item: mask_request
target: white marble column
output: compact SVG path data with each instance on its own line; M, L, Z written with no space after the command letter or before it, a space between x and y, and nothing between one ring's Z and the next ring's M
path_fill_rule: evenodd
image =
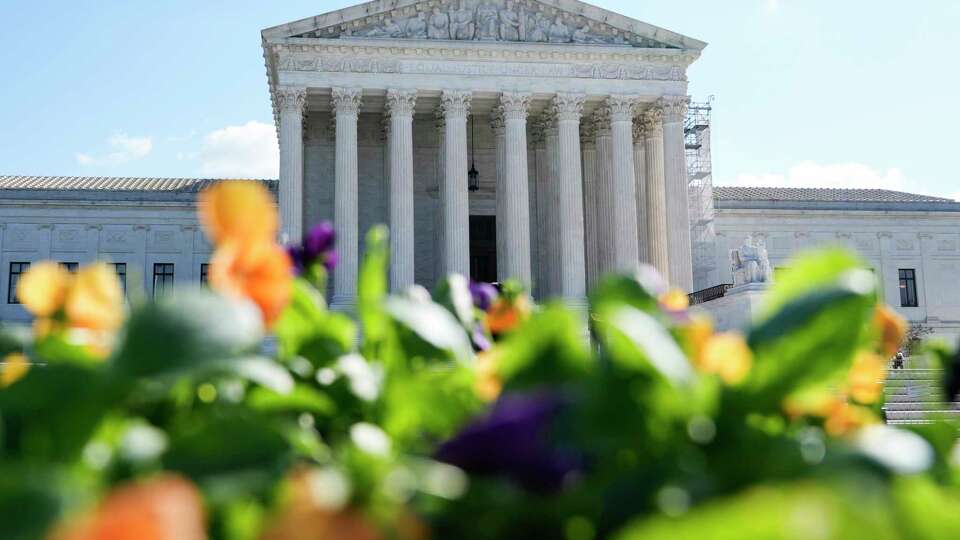
M441 98L441 103L445 124L444 154L445 174L440 186L440 196L443 208L444 259L443 274L459 274L470 277L469 219L467 133L467 118L470 112L471 98L472 94L467 91L443 91Z
M339 260L334 270L334 291L331 307L337 311L350 312L355 311L359 260L358 187L358 149L357 126L362 93L360 88L332 88L332 103L336 125L335 157L334 222L337 233L337 248Z
M614 220L614 239L615 245L613 267L608 270L623 273L635 272L639 262L638 251L636 193L636 178L633 151L633 121L636 99L630 96L615 95L608 98L605 104L610 113L612 178L614 189L612 194L613 200L612 209Z
M526 125L531 94L506 92L501 95L499 108L504 124L503 176L504 190L497 192L497 223L503 222L503 243L498 239L498 271L500 280L512 279L520 281L524 286L529 287L531 283L529 197L529 188Z
M648 250L650 262L665 279L669 279L668 223L664 176L662 110L656 107L646 110L643 117L645 140L645 149L647 196Z
M609 109L604 106L596 110L594 117L594 124L596 132L596 168L595 191L596 241L597 260L596 265L596 277L598 281L614 270L615 264L616 237L615 218L613 208L616 195L613 179L612 156L612 140Z
M646 217L647 209L647 198L645 134L642 118L638 116L634 120L634 133L633 150L636 181L636 199L638 234L638 255L640 263L650 264L648 225Z
M434 119L437 139L437 169L436 173L437 183L437 197L435 205L434 234L434 274L436 283L445 275L445 247L443 202L439 197L439 192L444 181L446 172L445 157L445 121L442 110L436 109Z
M306 89L301 87L288 87L282 86L277 88L275 95L279 114L279 151L280 155L279 178L279 206L281 222L281 234L283 242L299 242L302 236L303 224L303 120L306 101Z
M684 121L688 106L688 98L684 96L673 96L660 99L663 110L664 175L665 179L667 214L670 218L670 226L668 227L669 277L671 284L688 292L693 292L692 253L689 214L688 178L685 158Z
M505 213L507 187L506 182L506 147L506 127L503 113L499 106L495 106L491 112L490 121L495 143L496 198L496 233L497 267L498 280L503 280L507 270L505 266L506 260L505 254L508 249L507 242L506 223L503 217Z
M390 117L389 142L389 214L391 255L390 270L390 285L393 292L401 292L413 285L415 277L414 218L413 136L412 131L413 113L417 97L416 90L400 90L390 89L387 94L386 108Z
M555 96L552 105L555 120L558 130L558 174L556 179L558 198L558 228L560 261L559 276L560 294L566 303L577 309L586 311L586 281L584 237L583 183L580 138L580 123L586 95L561 93Z
M536 168L535 188L536 196L537 228L536 232L537 242L537 274L533 292L538 300L546 299L550 294L549 285L549 271L550 263L549 259L548 242L549 215L548 208L550 203L549 196L549 170L546 147L545 126L541 120L537 120L532 127Z
M599 281L598 264L597 205L597 150L596 127L592 120L581 123L581 137L583 180L584 229L585 241L585 262L587 287L590 291Z
M560 272L560 267L562 263L560 248L559 219L559 194L558 187L559 165L559 132L552 111L544 113L543 122L546 165L546 189L547 201L546 205L547 279L547 290L545 298L557 296L561 293Z

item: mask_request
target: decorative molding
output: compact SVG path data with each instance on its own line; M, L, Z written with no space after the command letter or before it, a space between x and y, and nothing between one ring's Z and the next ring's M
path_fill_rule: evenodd
M86 226L86 230L94 230L101 231L103 230L103 226L99 224L87 224Z
M412 117L417 99L417 90L412 90L391 89L387 90L386 109L390 116L394 115L406 117L408 116Z
M360 38L450 41L486 41L568 44L594 44L641 48L676 49L672 45L617 28L604 22L580 14L527 0L460 0L452 1L421 2L404 8L369 14L365 17L340 22L297 34L297 38L317 39Z
M689 98L686 96L664 96L658 100L657 104L663 111L663 118L665 123L676 123L685 121L689 106Z
M550 105L553 115L557 121L580 121L583 113L584 105L586 98L586 94L570 93L557 93L554 97Z
M610 119L611 122L633 122L634 114L638 101L638 97L625 95L610 95L604 102L603 108L609 111Z
M362 89L358 88L332 87L332 107L335 115L358 115L362 104Z
M513 92L503 92L500 97L499 109L503 116L504 120L526 120L529 112L529 106L532 95L529 93Z
M490 124L495 135L500 136L505 134L506 123L502 106L498 106L492 110L490 118ZM525 113L523 118L526 118Z
M294 111L302 114L305 109L307 92L305 87L280 86L276 88L275 94L277 107L279 111Z
M892 233L888 232L880 232L876 235L881 239L886 238L888 239L893 237Z
M933 239L933 235L929 233L919 233L918 232L917 237L922 240L925 239Z
M625 59L596 58L593 62L584 62L584 54L553 54L533 55L528 52L486 54L482 55L468 49L446 49L434 50L395 48L347 47L338 47L325 53L316 51L283 55L277 63L280 71L351 73L488 76L596 79L605 80L631 80L686 81L685 66L675 62L676 58L668 58L666 62ZM408 59L397 57L408 52L412 57Z
M635 145L640 144L644 144L644 139L646 135L646 129L643 120L642 114L641 114L634 118L633 125L633 137Z
M644 131L647 138L662 138L663 134L663 111L658 107L651 107L645 111L642 115Z
M441 96L441 109L446 118L465 118L470 114L472 98L472 93L469 91L456 91L444 90Z

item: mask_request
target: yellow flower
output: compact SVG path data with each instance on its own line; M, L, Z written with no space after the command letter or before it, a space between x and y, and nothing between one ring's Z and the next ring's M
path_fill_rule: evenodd
M22 305L32 314L36 317L41 318L51 317L62 308L72 281L72 275L58 263L48 261L44 261L31 266L21 278L17 286L17 296Z
M698 366L702 371L719 375L722 380L728 384L735 385L743 381L749 373L752 367L753 355L742 335L734 333L725 333L712 336L706 341Z
M884 304L879 304L875 310L874 324L880 332L881 342L881 351L886 357L891 357L897 353L905 338L908 327L906 321L890 307Z
M199 206L200 220L208 236L216 246L231 239L247 242L273 240L277 233L279 221L273 199L268 189L259 183L251 181L222 181L203 191L199 198Z
M65 308L68 322L72 327L111 332L116 330L122 325L124 308L123 303L123 290L114 270L104 263L96 263L80 269L67 295Z
M25 376L29 370L31 365L28 358L24 355L20 353L10 353L3 360L3 365L0 369L0 388L8 387L15 383Z
M498 369L499 354L496 348L479 353L476 358L476 374L475 391L480 398L486 401L494 401L501 394L503 383L499 376Z
M275 322L290 300L292 293L293 270L292 263L286 251L277 244L267 241L242 244L236 241L229 241L220 246L211 258L209 279L212 287L222 293L249 298L260 308L265 323L268 327Z
M709 317L701 314L694 314L691 318L690 323L683 327L683 333L686 339L687 349L688 355L698 367L702 362L703 356L707 343L714 334L713 320Z
M684 291L674 288L660 296L659 301L660 305L665 309L669 311L681 311L686 310L689 306L689 296Z
M838 397L832 404L824 422L824 428L829 435L836 437L847 435L867 425L873 424L878 422L878 420L869 409L858 405L854 405L849 403L841 397Z
M526 295L522 295L511 300L504 297L497 299L487 312L485 319L485 323L488 329L494 334L501 334L511 331L528 318L531 311L530 301Z
M873 352L861 351L857 356L849 372L847 383L850 396L859 403L872 404L878 401L882 393L882 383L886 377L887 372L885 360Z

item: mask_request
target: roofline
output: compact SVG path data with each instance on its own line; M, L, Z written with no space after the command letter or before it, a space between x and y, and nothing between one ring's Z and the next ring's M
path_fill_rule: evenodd
M706 42L619 14L579 0L536 0L553 8L573 13L613 26L621 30L640 34L684 50L702 51L708 46ZM347 22L378 13L401 9L418 3L423 0L372 0L364 3L279 25L263 29L261 35L264 41L269 42L277 38L283 38L311 31L319 27Z
M911 212L935 212L960 213L960 202L944 201L917 201L907 202L885 201L794 201L772 200L742 200L720 199L714 198L714 205L717 210L757 209L782 210L833 210L858 211Z

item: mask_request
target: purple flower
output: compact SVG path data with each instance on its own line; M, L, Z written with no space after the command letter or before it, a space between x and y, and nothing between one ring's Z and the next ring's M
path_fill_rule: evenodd
M332 272L336 266L339 260L338 253L334 250L331 249L325 253L323 260L323 264L328 272Z
M471 337L475 350L480 351L484 351L488 350L493 346L483 329L482 324L477 323L474 327Z
M336 235L333 225L328 220L314 226L304 235L303 242L303 248L306 260L313 261L323 256L326 252L331 251L335 243Z
M295 275L302 275L305 269L304 258L304 253L301 246L293 245L287 245L286 249L293 265Z
M569 474L580 469L582 462L577 453L560 448L552 438L553 425L564 408L565 402L556 394L545 392L527 394L502 395L488 415L473 422L452 439L441 445L435 457L440 461L457 466L472 474L505 475L531 490L545 492L560 489Z
M483 311L487 311L498 296L498 290L491 284L483 282L477 282L471 281L469 287L475 307Z

